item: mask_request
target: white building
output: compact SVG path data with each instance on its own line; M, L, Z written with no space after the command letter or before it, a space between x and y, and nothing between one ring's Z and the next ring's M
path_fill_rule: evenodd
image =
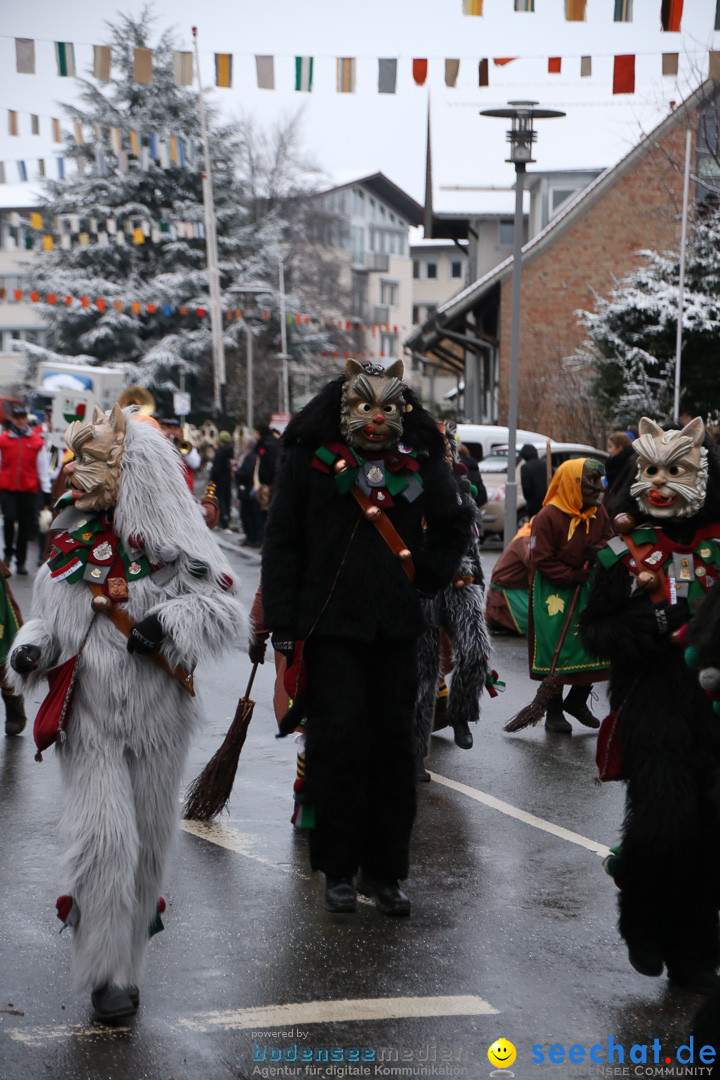
M30 212L38 207L40 200L39 188L30 183L12 185L0 184L0 386L7 387L17 385L22 379L23 355L13 349L13 343L23 340L39 344L45 344L46 332L38 307L30 301L28 294L28 274L33 261L38 256L33 249L36 235L30 229Z

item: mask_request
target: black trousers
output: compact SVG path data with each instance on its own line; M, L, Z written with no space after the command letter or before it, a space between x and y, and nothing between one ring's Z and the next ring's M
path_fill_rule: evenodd
M309 832L311 865L331 878L352 878L360 868L381 882L402 879L408 875L410 836L415 814L416 796L412 729L417 683L417 645L415 639L383 639L369 644L348 640L311 637L305 644L307 679L306 778L315 809L316 827Z
M33 532L38 502L38 493L1 490L0 495L0 506L3 516L4 546L4 559L8 564L14 551L19 568L26 564L28 541Z

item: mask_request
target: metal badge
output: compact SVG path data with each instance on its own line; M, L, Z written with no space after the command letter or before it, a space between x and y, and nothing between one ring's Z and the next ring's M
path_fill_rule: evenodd
M662 550L652 552L648 557L643 560L647 566L648 565L653 566L662 560L663 556Z
M97 566L87 563L83 573L83 580L90 581L97 584L104 584L110 571L110 566Z
M128 568L128 573L134 576L141 572L142 568L137 562L132 562Z
M706 568L700 564L695 570L697 577L701 578L705 576L706 572Z
M375 463L369 463L365 468L365 475L368 483L373 487L384 486L385 482L385 477L384 470Z
M675 577L678 582L689 582L695 580L695 571L692 556L676 553L673 558Z
M113 553L112 545L109 542L105 541L92 550L92 555L99 561L104 561L112 557Z
M128 600L128 590L127 583L124 578L114 577L107 580L108 592L111 599L116 600Z

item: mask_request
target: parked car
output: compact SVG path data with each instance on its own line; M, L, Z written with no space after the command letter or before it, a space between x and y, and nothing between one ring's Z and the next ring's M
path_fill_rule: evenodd
M459 443L466 445L471 456L480 462L489 455L494 454L497 449L507 447L509 429L505 426L457 423L456 432ZM516 445L518 447L531 442L537 446L544 445L550 437L539 433L522 429L518 429L516 433Z
M485 536L502 536L504 529L505 503L505 491L508 464L507 445L498 448L480 462L480 473L488 495L488 500L481 510L481 519ZM518 438L517 447L529 442L536 446L539 458L547 460L547 442L550 441L551 463L551 475L563 461L581 457L594 457L603 462L608 456L606 451L584 444L557 442L542 438L526 439ZM518 526L527 520L526 505L520 482L520 469L523 462L519 461L516 467Z

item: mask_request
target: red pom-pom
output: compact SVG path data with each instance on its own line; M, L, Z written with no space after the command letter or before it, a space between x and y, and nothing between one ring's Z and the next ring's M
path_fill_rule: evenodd
M161 896L158 900L157 905L157 911L160 915L164 913L166 909L166 903L165 899Z
M73 905L73 896L63 895L56 900L57 916L64 924L66 922Z

